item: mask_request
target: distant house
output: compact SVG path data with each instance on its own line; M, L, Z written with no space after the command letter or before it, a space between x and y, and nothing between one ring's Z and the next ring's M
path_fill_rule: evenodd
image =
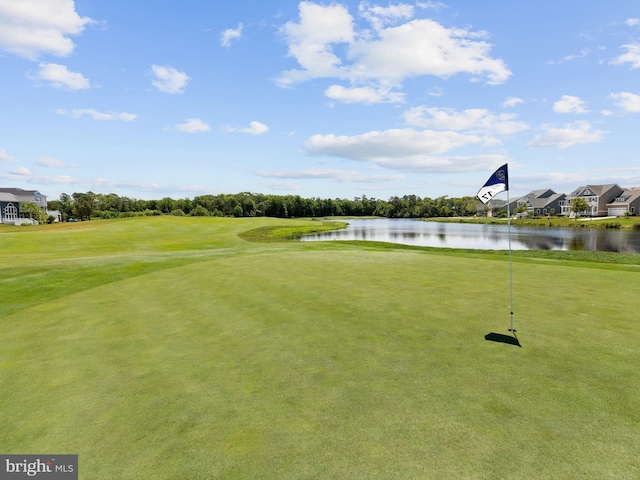
M640 187L635 187L637 188L626 189L617 197L607 204L607 212L609 216L623 216L628 212L633 215L640 215Z
M543 189L541 190L535 190L520 198L516 201L516 205L519 206L524 204L530 214L537 215L555 215L561 213L561 202L565 201L566 195L564 194L559 194L550 189Z
M590 185L582 186L575 190L570 194L566 196L566 199L561 202L561 213L567 215L572 215L571 206L571 201L576 198L582 198L588 202L589 209L579 213L582 215L599 216L608 216L608 205L621 195L624 191L618 184L608 184L606 185Z
M507 202L503 200L499 199L493 199L488 202L484 204L480 202L477 203L477 215L481 216L485 215L488 217L492 217L494 211L498 211L507 208Z
M0 188L0 223L13 224L31 223L29 218L21 211L21 205L28 202L34 203L42 208L48 215L47 204L47 197L34 190L25 190L18 188Z

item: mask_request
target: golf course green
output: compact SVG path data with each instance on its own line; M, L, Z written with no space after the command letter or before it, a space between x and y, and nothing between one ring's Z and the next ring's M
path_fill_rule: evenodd
M490 333L509 334L509 258L502 252L458 251L361 242L297 242L285 239L292 232L322 226L320 221L302 219L185 217L160 216L25 227L0 227L0 454L78 454L80 479L503 479L640 479L640 263L638 256L517 253L513 258L514 320L520 346L484 339Z

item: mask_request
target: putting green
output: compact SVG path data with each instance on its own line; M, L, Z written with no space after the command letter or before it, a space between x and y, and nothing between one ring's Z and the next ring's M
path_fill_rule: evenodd
M639 277L635 270L588 268L578 262L515 262L514 267L515 320L522 348L484 340L490 331L505 333L509 324L508 263L491 255L468 256L419 250L389 249L335 242L263 244L238 240L237 232L285 221L263 220L134 219L128 222L95 222L77 230L34 230L0 234L0 242L24 235L30 239L1 260L5 291L14 285L18 304L1 319L0 376L4 394L0 397L0 444L4 453L79 453L81 478L574 478L633 478L640 475L640 372L640 335L635 312ZM61 248L49 242L38 248L39 240L62 236ZM25 287L50 289L47 299ZM67 294L49 287L62 278ZM119 242L111 249L104 238Z

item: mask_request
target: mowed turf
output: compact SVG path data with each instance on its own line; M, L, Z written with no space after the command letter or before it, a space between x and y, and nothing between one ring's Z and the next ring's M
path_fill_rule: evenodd
M0 331L0 453L79 453L82 479L341 478L613 478L640 478L640 341L637 267L516 258L513 266L515 323L522 347L484 340L489 332L505 333L509 325L509 263L492 254L480 255L341 243L247 242L236 235L256 227L314 224L305 220L185 218L161 217L83 223L79 225L5 230L0 233L2 288Z

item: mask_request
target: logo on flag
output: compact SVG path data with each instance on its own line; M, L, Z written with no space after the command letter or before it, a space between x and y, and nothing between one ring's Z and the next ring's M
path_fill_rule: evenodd
M506 164L496 170L477 194L477 196L484 205L496 195L501 192L508 190L508 164Z

